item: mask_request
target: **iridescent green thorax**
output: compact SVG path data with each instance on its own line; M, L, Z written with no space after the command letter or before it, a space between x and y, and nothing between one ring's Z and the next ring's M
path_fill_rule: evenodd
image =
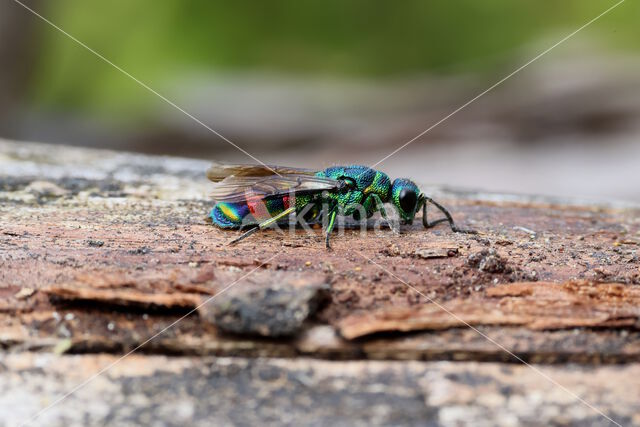
M345 181L349 184L339 192L330 193L326 196L340 206L344 215L352 215L356 210L359 204L365 206L367 211L367 216L372 215L376 205L370 201L371 196L375 194L384 202L388 201L391 187L391 182L388 176L384 173L365 166L355 165L350 166L339 166L331 167L317 173L316 175Z

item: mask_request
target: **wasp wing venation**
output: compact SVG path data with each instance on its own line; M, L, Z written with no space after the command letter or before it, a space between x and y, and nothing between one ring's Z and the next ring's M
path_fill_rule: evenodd
M316 171L309 169L288 167L284 166L268 165L233 164L213 163L206 173L208 179L214 182L219 182L230 176L243 177L259 177L275 175L314 175Z
M305 193L319 193L323 191L332 191L342 187L343 181L312 175L289 174L282 176L275 175L265 176L229 176L216 184L211 195L215 201L232 202L239 202L258 198L261 199L271 196L296 194Z

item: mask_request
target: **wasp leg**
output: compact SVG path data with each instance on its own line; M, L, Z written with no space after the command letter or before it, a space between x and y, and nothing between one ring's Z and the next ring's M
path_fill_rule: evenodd
M456 226L453 219L451 215L445 207L439 204L439 203L428 197L426 197L423 206L423 216L422 220L425 228L429 228L446 221L448 222L450 226L452 231L462 233L473 234L477 234L477 231L474 230L462 229ZM430 223L428 222L427 213L427 203L431 203L439 209L445 216L445 218L441 218Z
M258 224L252 223L254 224L247 224L243 223L243 225L242 223L238 229L239 232L244 230L244 229L248 227L253 228L258 227Z
M258 231L260 230L259 224L255 226L255 227L249 230L238 237L232 240L227 244L229 245L233 245L246 238Z
M376 211L379 211L381 215L386 222L390 229L396 234L400 233L399 225L395 222L390 221L390 220L384 207L384 203L378 195L374 193L375 194L370 194L374 200L376 204Z
M248 237L258 231L268 227L291 214L291 213L295 212L295 207L290 207L290 208L271 218L257 225L256 227L249 230L231 241L227 244L232 245Z
M337 214L337 208L333 208L328 215L328 222L326 230L325 242L327 250L331 250L330 241L330 235L335 225L335 221Z

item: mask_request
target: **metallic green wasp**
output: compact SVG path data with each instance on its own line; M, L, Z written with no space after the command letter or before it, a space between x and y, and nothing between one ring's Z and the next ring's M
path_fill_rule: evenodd
M214 164L207 172L208 179L217 183L212 195L216 203L209 215L215 226L227 229L242 229L248 226L252 228L231 242L235 243L262 229L287 220L291 213L304 214L304 219L309 222L325 215L326 248L330 249L329 239L338 214L353 218L358 221L371 217L375 212L380 212L384 219L389 219L383 204L390 203L397 209L402 224L411 224L417 212L423 210L422 223L426 229L446 220L454 232L475 233L470 230L461 229L456 226L450 213L441 205L421 192L414 182L400 177L392 182L385 173L363 166L334 166L321 171L275 166L247 165L228 165ZM444 213L445 217L431 222L427 218L427 206L429 202Z

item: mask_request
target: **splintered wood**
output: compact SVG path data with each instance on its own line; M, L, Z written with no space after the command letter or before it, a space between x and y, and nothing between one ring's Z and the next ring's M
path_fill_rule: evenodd
M627 286L616 283L597 283L582 281L571 281L563 283L531 282L505 284L488 289L483 297L459 298L442 303L429 302L416 308L388 308L345 317L338 324L340 332L345 338L352 339L377 332L431 330L484 325L523 326L538 330L545 330L585 327L619 327L640 328L640 286L634 285Z

